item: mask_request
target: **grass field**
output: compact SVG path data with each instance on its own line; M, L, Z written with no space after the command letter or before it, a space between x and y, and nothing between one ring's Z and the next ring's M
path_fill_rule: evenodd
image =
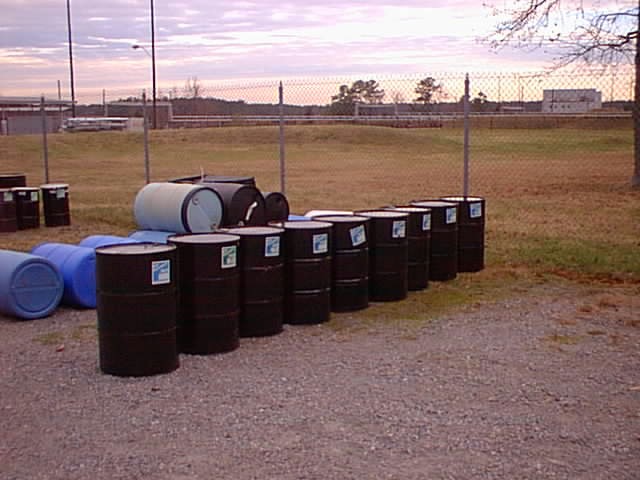
M495 293L514 283L514 278L534 280L552 274L582 281L640 283L640 193L629 186L632 169L632 131L624 129L473 129L471 143L471 193L487 198L487 252L489 268L481 274L463 276L451 286L435 286L429 294L434 304L438 295L453 302L465 302L484 293L477 288L478 279ZM287 193L293 213L315 208L365 208L462 193L462 131L457 129L400 129L358 126L299 126L286 129ZM49 136L51 180L70 183L72 227L0 234L0 248L27 250L41 241L76 242L88 234L125 234L135 228L132 212L133 197L144 183L142 134L114 133L58 134ZM203 171L210 174L246 174L255 176L261 191L277 190L279 185L278 129L269 127L232 127L228 128L161 131L151 133L151 175L153 182ZM38 136L0 137L1 170L26 172L30 186L43 183L41 140Z

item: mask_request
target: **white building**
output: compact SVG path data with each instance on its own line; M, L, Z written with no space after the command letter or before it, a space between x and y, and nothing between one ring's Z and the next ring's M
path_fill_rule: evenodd
M602 93L594 89L555 89L551 90L543 90L542 113L566 113L573 114L585 113L602 108Z

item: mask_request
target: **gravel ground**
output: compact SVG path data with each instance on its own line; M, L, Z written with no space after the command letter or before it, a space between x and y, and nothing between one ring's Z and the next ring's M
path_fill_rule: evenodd
M98 372L94 311L62 310L51 318L24 323L0 317L0 393L0 479L10 479L286 479L538 479L640 479L640 288L634 287L602 289L564 284L540 286L516 298L469 307L425 323L376 323L356 328L359 316L333 316L339 320L321 326L287 327L282 334L269 338L243 340L238 351L216 356L181 356L181 368L170 374L144 378L118 378Z

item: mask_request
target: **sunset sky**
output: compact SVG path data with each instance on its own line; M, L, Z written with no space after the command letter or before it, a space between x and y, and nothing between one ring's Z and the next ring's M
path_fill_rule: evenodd
M435 72L508 72L540 70L553 58L551 52L506 49L496 52L480 39L490 32L499 20L480 0L386 1L380 0L280 2L259 1L155 0L157 74L160 91L183 86L187 78L196 76L205 86L225 82L241 85L266 79L365 77L369 75L417 75ZM137 43L150 49L150 13L148 0L113 0L102 2L71 0L76 90L79 101L93 101L104 87L113 95L134 94L150 84L150 60L144 51L131 49ZM57 95L56 80L62 81L63 96L68 98L69 80L66 10L65 0L0 0L0 95Z

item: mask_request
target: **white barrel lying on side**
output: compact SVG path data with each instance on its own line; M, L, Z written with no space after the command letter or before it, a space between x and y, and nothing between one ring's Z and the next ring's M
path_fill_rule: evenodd
M200 185L172 183L151 183L142 188L136 196L134 204L134 214L135 220L140 229L170 231L180 233L202 233L211 232L219 226L222 220L224 211L223 202L219 194L207 186Z

